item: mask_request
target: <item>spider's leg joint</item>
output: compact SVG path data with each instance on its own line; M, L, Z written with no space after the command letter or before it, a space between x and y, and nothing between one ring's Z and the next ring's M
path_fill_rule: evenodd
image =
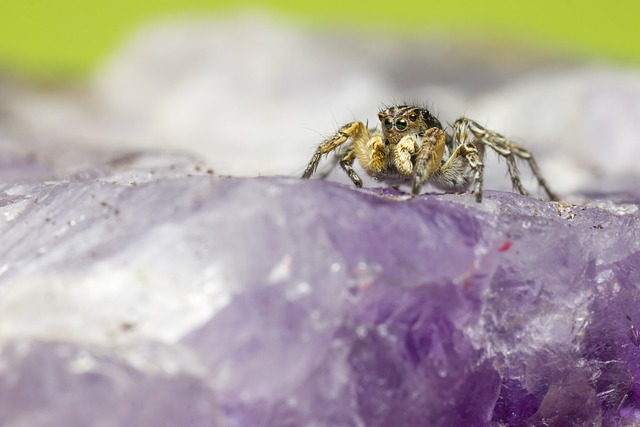
M469 166L474 172L474 186L472 192L475 196L478 203L482 202L483 194L484 169L484 165L476 147L470 144L464 146L461 154L465 157Z
M472 120L465 118L460 118L454 122L454 139L461 144L472 143L478 147L478 159L483 158L484 147L487 146L494 150L497 154L505 158L507 162L508 170L514 189L526 196L528 193L522 184L516 162L516 157L527 161L532 172L551 200L557 200L556 196L551 190L542 176L533 156L529 151L511 141L499 133L488 130ZM476 170L476 178L482 178L482 171L478 176L478 170ZM476 182L474 189L481 190Z
M302 175L303 180L309 178L314 174L323 155L325 155L337 149L350 138L356 138L363 133L368 134L365 126L360 122L352 122L343 126L333 135L325 140L316 150Z
M353 168L352 164L353 164L355 158L355 154L353 150L350 150L348 154L340 161L340 166L348 176L357 188L361 188L363 185L362 179L359 177Z

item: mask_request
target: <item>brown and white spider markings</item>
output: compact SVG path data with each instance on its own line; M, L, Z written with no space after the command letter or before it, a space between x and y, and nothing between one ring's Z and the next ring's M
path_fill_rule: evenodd
M542 176L535 160L531 153L498 133L488 130L468 118L459 118L452 124L452 135L446 133L438 119L425 108L411 105L402 105L383 109L378 115L381 125L381 132L371 132L362 122L356 121L343 126L332 136L319 145L301 178L309 178L315 173L322 156L333 152L336 156L331 169L338 163L357 187L362 187L362 180L352 167L356 158L367 174L392 186L410 185L412 196L418 195L426 181L445 191L466 191L472 183L477 202L482 202L483 162L485 147L489 147L506 160L513 187L523 195L528 194L521 182L516 164L516 158L526 160L539 183L551 200L558 200ZM329 170L321 176L328 176Z

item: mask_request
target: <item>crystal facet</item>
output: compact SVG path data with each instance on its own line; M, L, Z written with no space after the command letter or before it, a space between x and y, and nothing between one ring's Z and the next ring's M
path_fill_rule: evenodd
M480 205L469 194L429 194L412 198L392 189L356 189L336 183L285 178L224 178L193 169L189 158L171 155L141 155L53 181L1 185L3 214L0 287L0 425L36 426L89 424L155 426L162 421L170 425L369 426L570 425L632 423L640 420L640 303L640 228L637 195L627 194L604 200L585 200L581 206L546 202L512 193L488 192Z

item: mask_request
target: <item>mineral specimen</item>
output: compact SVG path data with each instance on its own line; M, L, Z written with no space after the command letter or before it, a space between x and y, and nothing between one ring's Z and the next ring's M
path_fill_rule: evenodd
M336 183L279 177L238 179L213 175L188 157L146 154L112 160L88 171L40 182L35 180L1 185L2 234L0 290L0 426L158 426L421 426L630 425L640 422L640 286L640 229L637 193L583 200L580 206L548 202L511 193L488 191L481 205L471 195L429 194L414 198L389 189L358 190Z

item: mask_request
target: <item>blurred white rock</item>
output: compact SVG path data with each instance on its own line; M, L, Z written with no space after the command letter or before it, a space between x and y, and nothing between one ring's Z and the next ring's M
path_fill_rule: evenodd
M342 117L352 108L369 104L372 112L377 106L379 94L385 92L385 81L357 58L338 57L326 44L317 42L311 35L279 23L250 18L225 21L192 21L162 24L142 31L123 49L114 55L95 80L95 91L100 105L106 107L108 114L142 144L152 146L160 145L199 152L205 155L217 169L225 173L245 175L294 173L303 166L301 161L308 156L314 141L321 139L316 132L328 129L333 125L331 113Z
M252 14L158 22L139 30L112 55L83 89L60 91L17 90L2 102L2 108L31 144L48 145L53 154L59 142L124 151L158 149L189 152L203 159L219 173L242 176L269 175L299 175L317 144L341 124L355 119L377 124L376 113L382 104L402 101L421 102L448 124L463 114L533 150L545 174L559 193L627 186L639 176L634 160L640 153L640 125L635 118L640 110L640 73L636 70L561 58L558 53L542 54L536 51L474 41L448 40L442 36L406 38L302 27L264 15ZM488 188L510 189L505 164L497 165L497 157L490 154L486 171ZM348 183L348 179L336 172L331 178Z
M635 177L636 184L640 173L637 161L640 155L640 72L635 69L617 69L610 66L595 65L569 71L536 74L527 76L475 101L469 114L491 123L491 127L500 130L545 156L545 172L555 184L558 190L565 193L582 189L599 187L598 182L605 177L608 181L624 180L628 177Z

